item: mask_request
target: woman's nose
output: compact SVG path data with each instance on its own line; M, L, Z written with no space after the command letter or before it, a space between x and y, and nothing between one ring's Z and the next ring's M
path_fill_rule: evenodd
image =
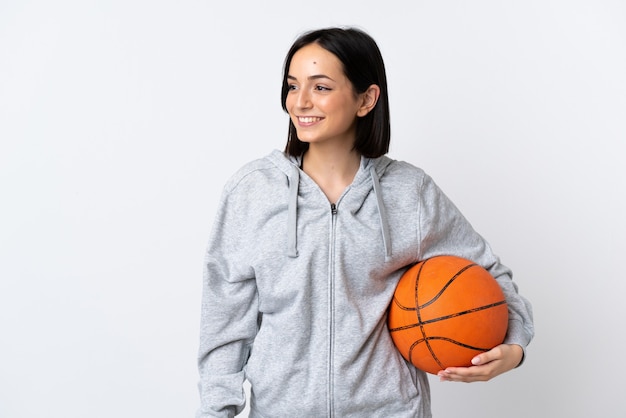
M303 89L298 91L298 95L297 99L296 104L299 108L310 108L311 106L311 96L309 92L305 90L307 89Z

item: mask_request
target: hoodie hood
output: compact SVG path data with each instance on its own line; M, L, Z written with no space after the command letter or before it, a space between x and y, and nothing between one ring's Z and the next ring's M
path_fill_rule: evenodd
M276 150L266 157L287 176L289 187L287 238L287 255L293 258L298 257L297 241L298 243L297 230L298 196L301 187L308 189L317 188L323 194L316 183L301 170L302 157L288 156L284 153ZM385 261L390 260L392 253L392 248L387 214L380 185L380 178L392 160L385 156L377 158L369 158L361 156L360 166L351 185L347 188L337 202L338 205L345 195L352 189L372 189L376 199L380 229L385 252Z

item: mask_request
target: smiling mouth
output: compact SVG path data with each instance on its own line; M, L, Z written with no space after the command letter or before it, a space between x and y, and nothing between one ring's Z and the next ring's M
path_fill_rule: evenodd
M310 117L298 117L298 122L302 124L311 124L319 121L323 119L320 117L314 117L308 116Z

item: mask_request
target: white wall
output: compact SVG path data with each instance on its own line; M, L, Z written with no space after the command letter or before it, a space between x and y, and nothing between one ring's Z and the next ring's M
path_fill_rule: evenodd
M328 25L357 25L375 36L385 56L390 84L393 125L392 156L426 168L513 270L521 290L534 304L537 334L523 367L485 384L432 383L435 417L622 417L624 323L625 186L626 86L626 6L619 0L436 1L248 2L113 0L4 1L0 2L0 417L192 417L197 404L195 357L197 348L202 253L223 181L241 164L284 145L287 121L278 104L282 61L288 47L301 31Z

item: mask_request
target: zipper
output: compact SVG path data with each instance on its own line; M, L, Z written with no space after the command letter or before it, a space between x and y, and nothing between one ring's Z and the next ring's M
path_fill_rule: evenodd
M331 227L329 251L329 271L328 294L328 317L329 324L328 345L328 396L328 418L334 417L334 322L335 312L334 308L335 302L335 233L337 208L335 203L331 203Z

